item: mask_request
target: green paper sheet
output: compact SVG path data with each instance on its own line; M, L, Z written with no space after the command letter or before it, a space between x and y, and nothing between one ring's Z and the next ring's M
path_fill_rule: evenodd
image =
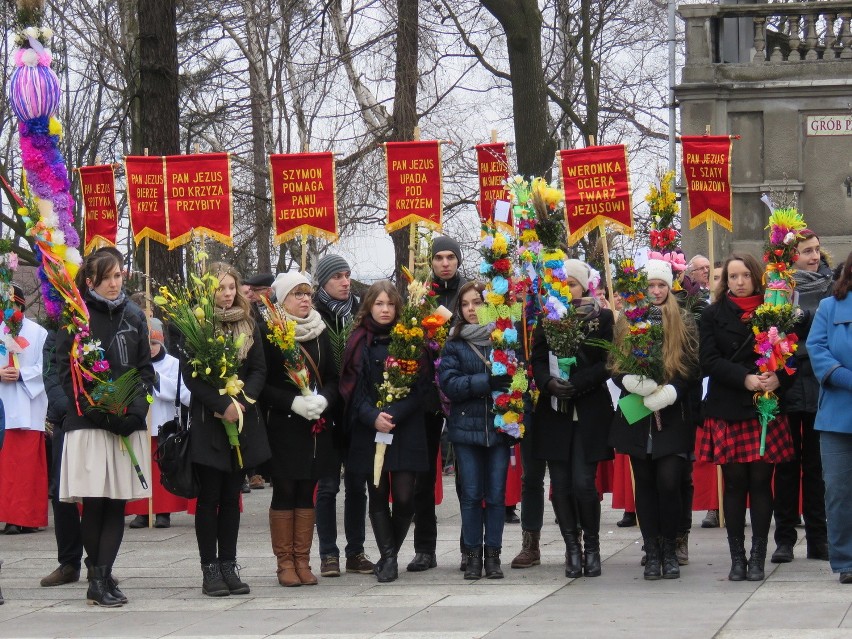
M644 405L642 396L634 393L632 393L619 399L618 404L626 420L629 424L633 424L652 413L653 412Z

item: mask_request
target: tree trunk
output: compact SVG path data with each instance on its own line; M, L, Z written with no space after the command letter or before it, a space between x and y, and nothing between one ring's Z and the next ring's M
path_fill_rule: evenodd
M499 21L506 35L512 90L514 125L518 172L523 175L534 176L547 174L554 160L556 145L548 130L548 113L546 87L542 64L541 39L542 17L536 0L481 0L481 4Z
M146 147L151 155L179 154L180 150L179 127L179 99L176 6L176 0L138 0L139 56L139 100L138 119L132 122L134 143L138 142L141 148L133 148L134 153L141 154ZM156 242L151 242L150 264L152 280L159 284L182 273L182 249L168 251L166 247ZM137 111L131 109L131 118Z
M418 120L416 105L417 98L418 66L418 34L419 4L418 0L397 0L398 21L397 29L394 110L392 118L392 140L397 141L412 140ZM391 234L397 266L409 264L410 232L407 227ZM397 274L397 285L401 290L405 288L403 279Z

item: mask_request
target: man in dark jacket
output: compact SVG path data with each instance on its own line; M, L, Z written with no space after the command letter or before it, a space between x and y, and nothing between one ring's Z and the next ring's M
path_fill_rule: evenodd
M336 359L339 365L349 328L359 308L359 300L351 291L351 269L344 257L328 254L320 259L314 272L314 281L317 286L313 301L314 307L320 314L327 325ZM333 432L335 447L338 457L338 472L331 476L319 479L315 504L317 533L321 560L320 574L324 577L337 577L341 575L337 531L336 497L340 490L341 476L340 470L347 455L348 442L343 423L342 408L334 418ZM346 559L345 572L371 575L374 567L364 552L366 510L367 504L367 476L353 472L346 468L343 472L345 490L344 509L344 529L347 543L345 550Z

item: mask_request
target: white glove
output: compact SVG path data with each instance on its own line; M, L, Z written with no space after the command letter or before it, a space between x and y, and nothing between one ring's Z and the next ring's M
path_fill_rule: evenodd
M628 392L637 394L645 397L651 394L659 388L659 385L653 380L643 376L628 374L623 377L622 384Z
M673 404L677 399L677 392L673 385L664 385L649 395L645 396L643 400L644 405L650 410L656 412Z
M311 405L308 401L309 398L301 395L295 397L291 406L291 410L298 415L308 420L315 419L311 417L312 411Z
M309 407L309 415L308 419L315 420L320 418L323 412L328 407L328 402L326 398L320 395L312 395L305 397Z

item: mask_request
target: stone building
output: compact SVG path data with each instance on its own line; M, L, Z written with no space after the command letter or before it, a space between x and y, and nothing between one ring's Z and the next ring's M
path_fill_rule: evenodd
M759 199L766 192L774 199L793 199L809 224L838 263L852 250L852 32L852 0L814 0L806 2L792 2L680 5L678 12L685 24L685 66L675 92L681 115L681 132L685 135L703 134L709 125L712 134L741 135L732 148L733 234L716 226L714 255L718 261L732 251L746 251L760 257L769 210ZM683 223L684 247L687 255L708 252L706 227L690 231ZM684 221L689 214L683 197Z

